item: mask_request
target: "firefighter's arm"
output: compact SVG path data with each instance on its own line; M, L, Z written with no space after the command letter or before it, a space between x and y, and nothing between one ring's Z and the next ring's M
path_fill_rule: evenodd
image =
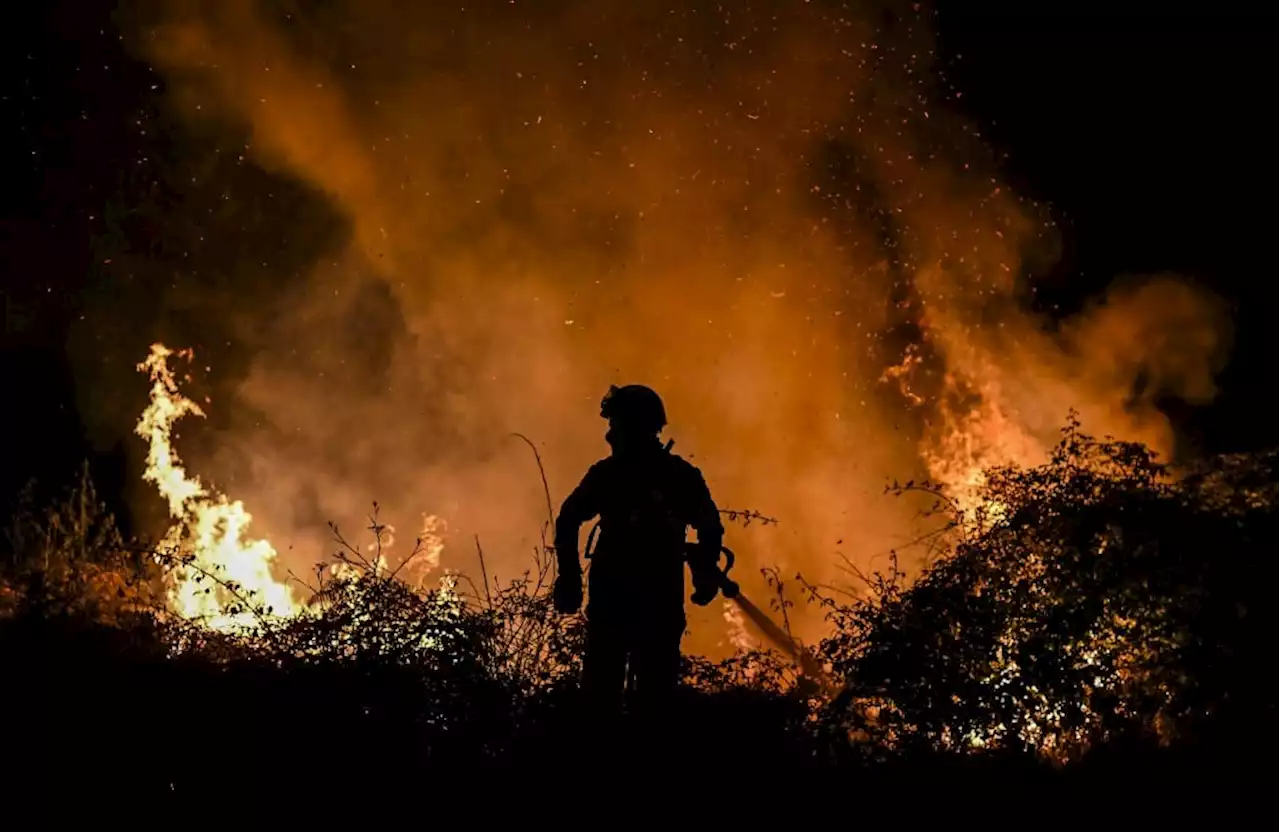
M581 526L599 513L598 490L599 469L594 465L574 490L563 502L555 522L554 543L559 575L581 575L581 565L578 549L578 539Z
M719 589L721 578L718 564L724 537L724 531L719 511L701 474L695 469L691 478L692 491L690 524L696 532L697 542L690 551L689 563L694 585L693 599L695 603L706 604L713 600Z
M553 599L556 610L564 615L577 613L583 601L582 572L578 549L578 537L581 525L599 513L599 469L594 465L584 477L582 481L564 501L555 522L554 545L557 561L557 575L553 589Z

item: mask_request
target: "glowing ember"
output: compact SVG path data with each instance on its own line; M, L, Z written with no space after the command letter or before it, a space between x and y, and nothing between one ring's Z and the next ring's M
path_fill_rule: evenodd
M148 441L149 449L144 479L154 484L168 502L171 515L176 521L165 537L163 549L186 558L187 564L173 571L167 599L174 612L188 619L198 619L215 630L230 631L253 626L258 620L257 607L269 615L287 617L298 614L302 608L290 585L277 579L270 569L278 554L268 541L251 538L247 533L252 518L242 504L206 487L198 478L188 476L172 446L172 427L184 414L205 415L199 406L181 394L167 360L173 354L191 360L191 350L175 352L160 344L153 344L149 358L138 365L139 371L148 373L152 381L149 404L136 426L136 433Z

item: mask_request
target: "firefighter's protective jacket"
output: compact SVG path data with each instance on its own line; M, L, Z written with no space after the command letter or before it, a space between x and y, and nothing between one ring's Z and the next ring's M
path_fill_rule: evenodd
M589 617L618 615L648 617L646 613L664 610L683 615L684 587L684 562L688 559L696 577L716 568L724 533L717 507L699 469L655 441L625 454L615 454L592 465L579 485L565 500L556 521L555 544L561 575L582 574L577 542L581 525L599 516L599 538L591 557ZM691 527L697 532L697 544L686 544L687 529Z

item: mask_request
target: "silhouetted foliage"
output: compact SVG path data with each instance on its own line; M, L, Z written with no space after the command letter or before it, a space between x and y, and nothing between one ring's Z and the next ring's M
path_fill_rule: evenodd
M934 492L940 509L950 512L949 551L909 585L897 570L867 577L867 594L850 604L814 590L814 599L826 606L835 628L820 650L847 686L827 712L878 751L1033 751L1068 759L1106 741L1143 736L1166 742L1199 736L1211 722L1217 727L1265 714L1263 669L1271 660L1276 514L1276 454L1216 461L1176 478L1141 445L1091 439L1072 421L1047 465L1029 469L1003 468L989 471L980 510L964 512L928 483L898 488Z
M17 511L10 517L4 531L3 556L0 562L0 615L12 615L19 611L47 615L83 615L114 624L150 609L160 600L162 569L150 553L129 548L96 491L86 465L78 481L58 503L42 508L33 504L31 485L22 493Z
M684 696L666 728L596 725L581 713L577 688L583 633L582 618L555 615L550 598L550 551L543 541L526 573L503 584L489 576L477 541L480 580L445 572L425 582L410 556L387 564L375 504L372 547L352 546L334 529L338 552L316 569L308 614L280 621L218 575L204 575L258 615L258 626L229 635L174 616L163 605L164 573L189 559L122 541L85 477L64 502L42 513L29 506L11 521L0 579L0 641L9 697L23 718L11 747L72 777L122 777L157 794L195 796L223 784L264 791L311 784L362 761L379 760L381 782L407 784L517 764L577 766L588 751L602 768L648 742L691 750L713 748L727 760L777 771L935 771L952 778L957 763L1033 772L1045 760L1084 772L1108 754L1150 762L1155 748L1190 749L1202 760L1245 759L1274 722L1273 643L1277 455L1218 457L1192 470L1171 471L1139 445L1088 438L1072 421L1047 465L990 470L980 510L962 510L931 484L909 483L894 490L933 493L944 526L930 539L937 553L912 581L896 568L868 575L855 597L808 587L831 620L830 635L812 649L824 668L801 668L778 652L758 651L717 662L686 656ZM781 625L789 620L781 576L768 570ZM735 511L744 523L762 515Z

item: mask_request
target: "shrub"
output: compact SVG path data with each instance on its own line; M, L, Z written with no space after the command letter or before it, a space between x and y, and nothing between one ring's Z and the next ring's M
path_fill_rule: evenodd
M99 499L86 464L78 480L59 501L43 509L33 504L33 486L26 487L5 531L3 554L0 563L0 616L13 616L23 611L45 615L72 615L115 625L148 613L161 601L162 568L147 550L126 546L113 517Z
M1275 558L1276 454L1218 460L1176 478L1142 446L1084 436L1073 419L1047 464L1031 469L1004 468L988 471L981 510L965 514L932 485L910 483L897 491L923 490L937 497L936 509L949 516L949 549L908 586L896 570L867 578L868 592L851 603L813 589L813 599L826 607L834 627L820 651L846 685L826 716L876 748L956 753L1031 752L1069 760L1100 743L1123 738L1190 739L1237 713L1260 714L1261 668L1267 666L1273 605L1270 577Z
M772 773L890 762L920 770L933 763L1008 760L1061 763L1140 743L1223 749L1241 759L1261 720L1274 720L1271 574L1275 556L1276 454L1228 457L1175 473L1138 445L1086 437L1072 421L1047 465L988 471L982 511L965 513L933 485L909 483L896 491L926 491L945 523L935 540L939 554L912 583L895 569L866 576L863 592L837 597L810 585L810 602L823 605L833 626L815 650L829 680L773 651L744 653L719 662L686 656L684 703L672 722L689 753L712 748L734 765ZM311 783L349 765L378 760L381 783L478 770L494 764L577 765L583 748L628 748L653 732L611 734L581 719L576 694L584 621L553 612L545 540L525 575L504 584L489 580L478 544L481 580L447 573L437 587L405 580L411 559L385 564L375 504L373 556L338 537L338 554L318 568L307 614L276 620L233 586L220 586L257 615L257 627L219 634L163 608L164 575L187 559L123 542L85 475L63 501L41 513L28 506L12 519L0 582L7 598L0 639L16 712L23 715L11 752L63 767L72 747L76 766L123 773L161 792L202 794L221 783L244 792L252 759L272 761L262 787Z

